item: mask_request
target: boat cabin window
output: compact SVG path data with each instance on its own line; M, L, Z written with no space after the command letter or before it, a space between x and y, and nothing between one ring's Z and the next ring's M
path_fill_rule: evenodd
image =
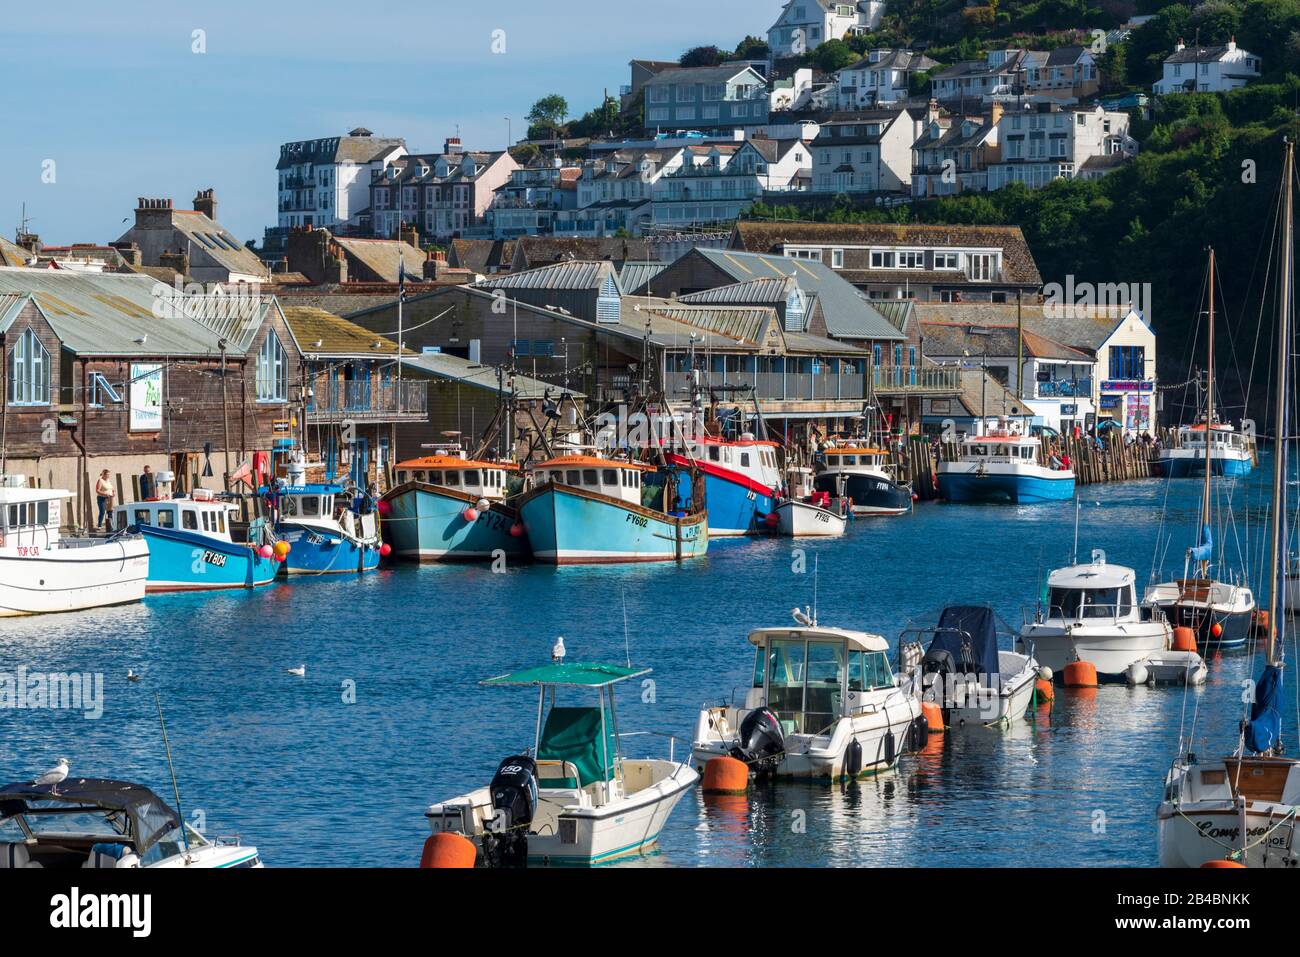
M715 445L709 447L708 452L710 461L716 462L720 460L720 448Z
M447 470L444 475L444 480L443 484L447 486L457 486L461 484L459 471L455 470Z
M749 467L750 463L750 456L748 452L740 452L740 465L743 467Z
M870 652L854 651L849 654L848 686L850 691L864 691L892 687L894 683L886 652Z
M159 508L156 513L156 523L157 527L166 528L175 528L175 509L168 507L164 508Z
M563 473L559 471L550 471L550 480L555 483L563 483Z
M581 485L580 474L579 470L567 470L566 475L566 484L573 486Z
M783 724L795 733L817 733L823 731L842 714L841 692L846 672L846 642L812 641L775 639L770 642L767 695L768 706L773 709Z
M134 523L137 525L153 525L149 508L143 508L134 510Z
M182 528L188 530L198 530L198 523L197 514L194 509L187 508L182 511Z
M443 477L441 471L429 471L427 474L427 481L429 484L440 485L444 483L442 481ZM416 480L422 482L426 481L426 474L423 470L415 472Z
M463 481L465 486L480 486L479 470L465 470L463 474Z
M1126 585L1117 588L1083 589L1054 587L1050 591L1049 600L1051 613L1066 619L1111 618L1117 615L1126 615L1131 612L1133 602L1132 585Z
M603 484L617 487L620 483L618 475L618 470L612 469L604 469L602 472L602 480Z
M43 526L49 523L49 505L48 501L10 504L8 507L7 526L10 531L15 531L26 526Z

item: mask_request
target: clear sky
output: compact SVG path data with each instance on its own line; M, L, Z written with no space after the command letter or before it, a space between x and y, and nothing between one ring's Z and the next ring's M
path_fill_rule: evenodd
M523 135L527 110L542 94L561 93L578 116L629 81L627 62L634 58L675 59L687 48L708 43L731 49L747 34L764 36L783 0L494 0L420 0L395 6L331 0L286 3L275 0L130 0L117 4L74 0L59 4L6 4L0 23L0 233L12 239L25 201L31 229L48 245L115 240L127 229L138 196L169 197L186 209L198 188L216 188L219 220L243 242L276 223L276 163L282 142L343 134L360 125L382 135L403 137L412 151L436 151L458 127L467 148L504 148L510 116L516 138ZM491 50L495 30L504 30L505 53ZM193 52L195 30L202 30L206 53Z

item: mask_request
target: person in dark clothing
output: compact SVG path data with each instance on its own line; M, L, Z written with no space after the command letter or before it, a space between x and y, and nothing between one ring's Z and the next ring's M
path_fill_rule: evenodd
M144 465L142 474L139 479L140 500L147 501L155 497L156 491L156 481L149 465Z

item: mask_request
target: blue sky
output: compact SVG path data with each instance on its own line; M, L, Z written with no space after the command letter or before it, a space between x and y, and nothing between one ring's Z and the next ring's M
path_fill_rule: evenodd
M216 188L219 219L241 240L257 238L275 221L275 167L281 142L341 134L362 125L381 135L403 136L412 150L435 151L458 126L467 148L503 148L507 115L519 137L526 113L537 97L557 91L579 115L627 82L631 58L674 59L692 45L732 47L747 34L764 35L782 5L780 0L578 0L541 4L533 0L498 0L493 4L424 0L394 8L328 0L302 3L131 1L116 5L74 0L60 5L7 4L0 26L0 54L5 80L0 90L0 233L11 239L25 201L33 230L48 244L112 241L122 234L139 196L169 196L186 208L198 188ZM506 53L492 53L492 33L505 30ZM205 32L206 54L192 53L194 30ZM54 183L41 181L52 159Z

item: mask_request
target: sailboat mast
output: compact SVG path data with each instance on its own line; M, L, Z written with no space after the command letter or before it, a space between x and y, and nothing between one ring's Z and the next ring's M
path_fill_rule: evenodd
M1204 437L1205 443L1205 477L1203 493L1202 518L1202 530L1210 525L1211 517L1212 457L1212 441L1214 414L1214 303L1215 254L1213 247L1209 248L1209 279L1208 286L1209 298L1208 321L1207 388L1206 416ZM1208 578L1209 568L1209 557L1202 562L1202 577Z
M1267 638L1267 662L1275 665L1279 615L1285 613L1280 590L1285 587L1283 565L1286 552L1286 533L1285 522L1286 441L1289 428L1287 409L1291 355L1291 331L1290 326L1293 292L1292 260L1294 235L1292 177L1294 143L1285 142L1282 174L1283 204L1283 227L1280 237L1280 282L1278 326L1278 345L1279 367L1276 386L1274 418L1275 441L1271 515L1270 592L1269 628Z

